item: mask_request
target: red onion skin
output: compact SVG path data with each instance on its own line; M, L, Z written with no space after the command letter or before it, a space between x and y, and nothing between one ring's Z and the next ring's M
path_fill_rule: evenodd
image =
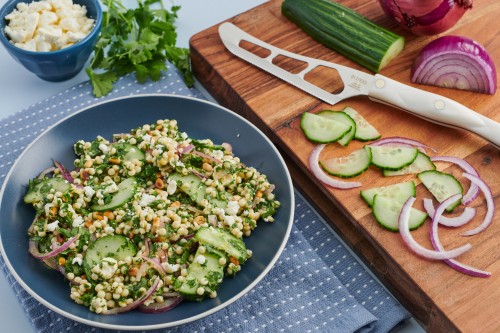
M472 0L378 0L381 6L387 16L395 21L412 34L421 36L426 35L435 35L445 31L454 26L462 17L466 12L472 8Z
M442 36L432 41L424 47L414 61L411 71L411 81L415 83L431 85L450 88L461 89L490 94L495 94L497 86L497 77L495 64L485 48L474 40L460 36Z

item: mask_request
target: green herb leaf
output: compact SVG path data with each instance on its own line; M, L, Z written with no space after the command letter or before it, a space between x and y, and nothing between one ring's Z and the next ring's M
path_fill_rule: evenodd
M182 74L185 82L189 87L193 86L194 81L190 66L189 49L175 47L177 35L174 24L181 6L172 6L170 11L164 8L161 0L138 0L136 9L127 9L120 0L103 0L106 10L103 14L103 20L100 37L94 49L94 54L89 66L86 70L91 82L95 96L100 97L109 93L118 77L135 72L135 76L139 83L145 83L149 79L156 81L161 78L163 71L167 70L167 61L171 62Z
M93 92L96 97L101 97L109 93L113 88L113 83L117 80L117 76L112 72L104 72L98 74L94 72L89 68L86 71L90 79L91 83L93 87Z

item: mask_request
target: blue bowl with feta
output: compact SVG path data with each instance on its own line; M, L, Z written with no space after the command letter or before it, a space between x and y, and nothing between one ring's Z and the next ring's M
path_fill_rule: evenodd
M43 80L56 82L67 80L77 75L83 68L93 50L100 33L102 18L102 11L98 0L40 0L36 1L22 0L11 0L6 2L0 10L0 40L12 57L30 71Z

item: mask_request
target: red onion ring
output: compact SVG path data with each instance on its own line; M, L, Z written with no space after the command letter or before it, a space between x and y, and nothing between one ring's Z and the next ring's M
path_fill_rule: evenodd
M442 225L449 227L459 227L464 225L471 221L475 217L476 213L476 209L471 207L466 207L460 216L452 217L448 217L441 215L438 222ZM435 213L435 209L432 200L428 198L423 198L423 204L424 208L430 217L434 218Z
M47 259L53 257L69 248L69 247L78 237L79 236L75 236L70 238L64 243L60 246L47 253L43 254L39 252L38 247L38 242L31 240L29 242L29 251L35 258L40 259Z
M312 151L309 157L309 166L312 172L318 180L331 187L341 189L349 189L359 187L363 185L359 182L349 182L339 181L332 178L326 174L324 172L321 168L319 164L319 157L321 152L324 148L326 144L318 144Z
M435 250L441 252L446 251L439 240L438 231L438 225L443 217L442 214L446 208L450 203L454 202L459 199L460 195L461 194L457 194L445 200L439 205L431 222L431 242ZM471 276L480 277L487 277L491 276L491 272L487 272L462 263L454 259L445 259L444 262L453 268L460 272Z
M220 145L228 152L231 153L232 151L232 145L229 143L225 143L225 142Z
M154 294L155 291L157 290L161 280L160 277L157 277L152 285L146 292L143 296L139 297L138 299L124 307L121 307L115 308L101 312L101 314L108 315L116 314L126 312L132 310L136 308L143 303Z
M189 144L189 145L181 149L179 152L181 155L186 154L190 152L194 149L194 145L193 144Z
M457 157L451 156L435 156L430 158L432 162L439 161L447 162L455 164L464 170L464 171L477 177L479 177L479 174L473 166L463 159ZM466 194L462 198L462 204L467 205L474 200L477 196L479 192L479 187L475 183L471 183L470 187Z
M74 179L71 175L69 171L59 162L55 160L54 159L54 163L59 170L60 170L61 174L65 180L66 179L69 183L73 184L74 183Z
M221 164L223 162L218 159L206 154L196 150L195 149L192 153L192 154L197 155L201 157L211 161L217 164Z
M181 296L177 296L173 297L169 297L162 303L152 303L148 305L142 304L139 305L138 310L145 313L155 313L153 314L166 312L173 309L174 308L179 304L180 304L183 299Z
M47 174L53 173L55 169L55 167L50 167L44 170L39 174L37 178L40 179L44 178Z
M403 137L393 136L395 137L389 137L380 139L371 143L370 142L370 146L380 146L390 144L401 144L419 148L424 150L425 153L425 149L429 149L433 151L433 152L437 152L438 151L434 148L429 146L417 140L412 139Z
M155 270L162 276L164 276L166 273L158 258L150 258L143 255L142 254L141 258L152 265Z
M479 226L473 229L467 231L461 234L463 236L469 236L477 234L483 231L490 226L491 222L492 224L495 208L495 206L492 192L488 185L480 178L474 175L467 173L463 173L463 177L468 179L479 187L479 188L483 193L485 197L487 206L487 211L483 221Z
M415 197L411 197L404 203L403 207L399 216L398 223L399 230L403 240L408 247L414 252L418 255L428 259L439 260L450 259L458 256L462 254L468 250L472 247L469 243L455 249L447 251L441 251L431 250L424 247L415 241L410 231L409 226L409 222L410 212L413 204L416 199Z

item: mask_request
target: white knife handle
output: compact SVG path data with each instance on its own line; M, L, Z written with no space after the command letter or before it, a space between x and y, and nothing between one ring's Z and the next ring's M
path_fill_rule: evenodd
M500 124L472 110L457 102L445 97L419 89L398 82L381 75L377 74L369 91L368 95L371 99L397 107L409 112L415 115L440 124L446 126L455 127L468 130L484 138L500 148Z

